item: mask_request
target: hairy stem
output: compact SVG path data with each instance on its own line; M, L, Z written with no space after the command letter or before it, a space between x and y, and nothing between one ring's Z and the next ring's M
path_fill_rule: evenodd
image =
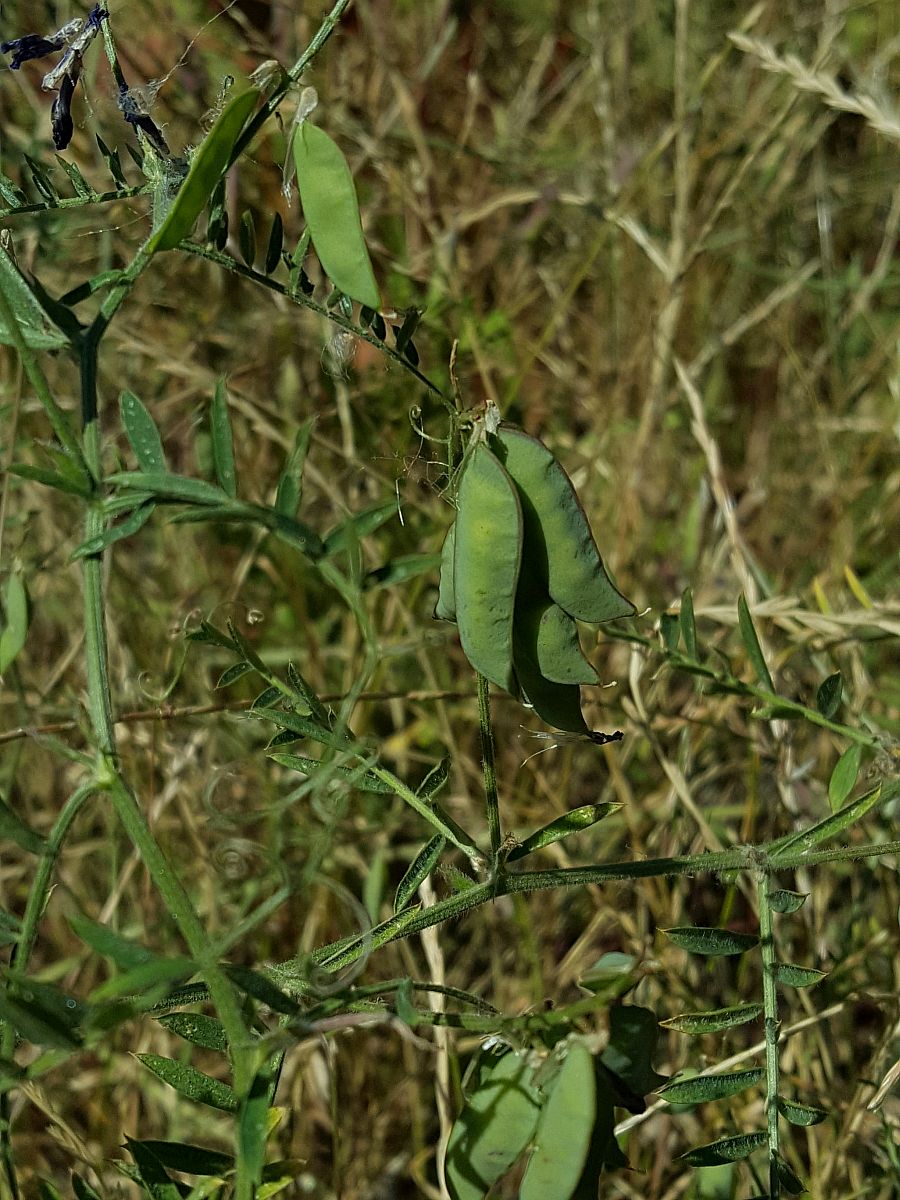
M766 1108L769 1161L769 1188L770 1200L778 1200L780 1193L780 1181L778 1172L779 1142L778 1098L779 1086L779 1046L780 1024L778 1018L777 979L776 973L777 965L774 938L772 909L769 901L770 873L766 870L758 874L758 904L760 927L760 939L763 969L763 997L766 1075Z

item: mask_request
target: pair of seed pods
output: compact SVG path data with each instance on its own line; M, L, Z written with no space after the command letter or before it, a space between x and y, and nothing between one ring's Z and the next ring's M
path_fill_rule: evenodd
M546 723L566 732L589 734L580 705L580 684L597 684L597 673L581 652L576 620L597 623L632 615L636 608L611 584L586 517L568 475L545 444L510 425L500 424L495 434L479 428L462 470L458 491L458 512L443 545L439 597L434 617L457 623L462 647L471 665L484 677L515 696L523 696Z

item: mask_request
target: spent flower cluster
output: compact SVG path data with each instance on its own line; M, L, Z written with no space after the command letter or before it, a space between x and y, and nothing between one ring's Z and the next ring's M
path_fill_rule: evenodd
M51 131L55 149L60 152L68 147L74 132L71 105L82 68L84 54L101 29L102 23L108 16L108 10L96 4L84 18L74 18L49 35L31 34L0 43L0 52L12 55L9 69L18 70L23 63L63 51L61 58L42 79L42 89L57 92L51 110ZM137 100L120 75L118 105L128 123L141 130L159 153L167 156L169 151L162 133Z

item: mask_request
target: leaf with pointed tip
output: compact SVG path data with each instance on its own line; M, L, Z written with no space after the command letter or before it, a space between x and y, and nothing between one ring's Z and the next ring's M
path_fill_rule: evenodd
M124 389L120 398L120 414L126 435L142 471L152 473L167 473L166 461L162 443L158 428L147 408L134 393Z
M212 451L215 474L220 487L230 498L235 499L237 495L233 438L229 413L225 380L220 377L216 384L210 413Z
M767 1134L763 1130L725 1138L687 1152L681 1157L688 1165L698 1167L719 1165L739 1161L747 1157L755 1150L766 1142Z
M419 785L416 791L418 797L428 803L432 803L438 794L446 784L449 778L452 759L446 755L436 766L431 769Z
M333 763L325 763L316 759L289 753L269 754L274 761L287 768L310 776L324 770L327 776L336 776L343 779L356 790L374 794L393 795L395 790L393 786L361 767L349 767Z
M69 344L69 340L63 331L49 320L29 284L19 271L5 247L0 244L0 288L9 306L25 345L32 349L59 349ZM14 335L0 315L0 344L15 345Z
M241 217L238 230L238 243L241 256L248 267L252 269L256 258L256 232L252 214L249 210L245 210Z
M302 494L302 475L316 418L311 416L301 424L296 434L293 448L282 470L277 487L275 506L278 513L292 519L296 514Z
M741 954L758 945L759 940L756 935L745 934L722 928L702 927L675 927L661 930L675 945L692 953L707 956L727 956Z
M660 635L665 649L671 653L677 652L680 638L681 626L679 618L676 614L662 613L660 620Z
M30 618L30 610L26 586L21 574L15 571L7 577L3 590L2 630L0 630L0 676L4 673L18 656L25 644Z
M803 1183L793 1170L780 1155L775 1155L775 1165L779 1183L783 1189L791 1195L799 1195L807 1190Z
M862 746L858 743L853 743L840 757L831 775L828 786L828 794L830 806L833 813L839 811L851 793L856 783L861 764L862 752Z
M273 1069L271 1064L266 1064L254 1076L249 1091L242 1100L237 1121L237 1142L238 1154L244 1177L248 1183L255 1187L261 1184L265 1157L266 1142L268 1134L269 1091Z
M798 1126L807 1127L819 1124L827 1118L828 1114L826 1110L814 1106L802 1104L779 1097L777 1101L778 1110L787 1121Z
M774 969L774 975L777 982L783 985L799 988L812 986L818 983L826 976L827 972L812 968L786 963L776 963Z
M98 554L110 546L139 532L152 516L157 506L155 501L149 500L137 505L126 518L116 525L83 541L71 553L70 560L74 561L81 558Z
M29 169L33 183L40 196L52 205L57 204L61 198L57 190L50 179L48 174L38 162L25 152L23 158Z
M738 1093L760 1082L764 1077L765 1073L763 1069L754 1068L730 1073L718 1073L693 1077L684 1080L672 1082L658 1089L658 1093L668 1103L674 1105L693 1105L718 1100Z
M165 960L143 945L123 936L109 927L84 916L76 914L69 918L69 923L76 936L92 949L102 956L111 959L117 967L125 971L153 962L161 963Z
M253 672L255 669L252 665L246 662L239 662L230 667L223 672L219 678L215 686L216 689L223 689L230 686L249 673Z
M888 799L900 793L900 785L893 783L884 786L879 783L876 787L846 805L838 811L810 828L780 839L770 846L770 857L773 864L799 852L805 853L814 847L846 830L856 823L883 799Z
M144 1053L135 1056L159 1078L187 1099L195 1103L201 1103L226 1112L236 1112L238 1107L238 1099L232 1088L220 1081L203 1073L187 1064L154 1054Z
M78 1049L83 1041L81 1026L87 1011L86 1006L52 985L29 978L8 974L6 987L0 994L0 1018L8 1022L20 1037L34 1044L67 1050Z
M90 482L80 482L67 475L45 468L22 463L15 463L8 468L9 473L25 479L33 481L68 494L72 494L84 499L90 499L94 493ZM2 331L0 331L0 342L2 342Z
M661 1022L663 1027L694 1036L699 1036L723 1031L757 1019L764 1011L761 1003L748 1003L719 1009L679 1014Z
M143 1140L139 1143L130 1141L129 1150L138 1145L154 1156L164 1168L184 1173L205 1176L224 1176L234 1169L234 1159L230 1155L203 1147L167 1141Z
M301 1009L298 1003L279 988L266 976L260 972L240 965L228 965L225 970L230 980L247 995L264 1004L274 1011L291 1016L297 1015Z
M10 209L14 209L27 206L28 200L26 196L8 176L0 172L0 196L9 207Z
M274 215L267 245L264 267L265 274L269 275L275 270L281 260L283 241L283 223L280 215L277 211Z
M50 294L36 276L30 276L28 282L36 299L51 322L62 330L72 344L77 345L85 327L78 320L68 306Z
M682 594L679 619L682 637L687 657L695 662L698 660L698 648L696 624L695 620L692 594L690 588L685 588Z
M393 586L433 571L440 565L442 555L425 553L399 556L368 572L363 579L362 586L367 589L383 586Z
M224 1028L218 1019L203 1014L190 1012L177 1012L157 1017L160 1024L179 1037L201 1048L223 1052L227 1050L227 1039Z
M122 168L120 157L117 150L112 150L99 135L95 134L98 147L117 186L123 188L127 186L127 181Z
M742 593L738 601L738 619L740 634L758 682L764 688L770 692L775 692L774 684L766 663L746 599Z
M446 845L446 838L439 834L427 842L407 869L396 890L393 908L394 913L402 911L412 900L419 887L435 868Z
M635 970L639 962L635 956L615 951L604 954L580 976L578 982L580 987L601 999L612 1000L630 990L636 981Z
M338 551L354 546L361 539L374 533L389 520L397 514L397 503L393 501L387 503L379 504L352 516L334 528L324 539L325 557L330 556Z
M100 1194L82 1178L78 1173L72 1173L72 1181L73 1191L77 1200L102 1200Z
M790 914L799 910L805 903L808 898L808 894L782 889L777 889L768 893L769 906L776 912L783 914Z
M507 861L514 861L590 827L621 809L622 805L614 803L599 803L586 805L569 811L535 832L511 850L507 857Z
M95 195L80 170L75 163L69 161L61 155L56 155L56 163L64 170L73 186L76 195L82 198L88 198Z
M184 981L196 973L197 967L192 959L178 957L165 959L155 958L131 968L119 975L107 980L92 991L89 997L92 1003L103 1003L123 997L135 997L136 1010L144 1010L165 999L170 993L173 985Z
M818 689L816 701L818 711L825 717L830 720L834 719L839 711L842 699L843 681L841 673L836 672L825 679Z
M107 477L107 482L120 488L145 492L166 500L204 505L221 504L225 503L231 498L218 487L205 481L168 472L145 472L116 472Z

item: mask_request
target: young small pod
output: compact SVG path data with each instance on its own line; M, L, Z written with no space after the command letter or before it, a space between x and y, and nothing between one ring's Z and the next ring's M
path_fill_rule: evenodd
M453 574L454 568L455 522L449 528L442 547L440 572L439 595L433 614L435 619L452 622L456 622L456 605Z
M598 623L632 615L636 609L613 585L606 572L587 519L569 477L549 449L536 439L513 427L501 425L491 442L519 492L523 512L525 555L529 568L542 579L551 598L570 616L588 622Z
M457 621L462 647L471 665L483 676L505 690L517 694L517 688L513 662L513 630L516 594L522 555L523 521L518 493L509 476L487 445L481 443L476 446L463 470L458 493L458 515L455 523L453 585Z

